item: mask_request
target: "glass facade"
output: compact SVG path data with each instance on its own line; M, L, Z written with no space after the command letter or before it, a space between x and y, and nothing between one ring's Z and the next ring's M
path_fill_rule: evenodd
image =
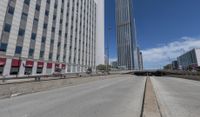
M116 18L117 36L117 47L118 61L118 65L123 68L131 70L135 69L139 69L138 56L139 54L137 50L136 34L135 27L135 22L133 14L133 1L131 0L115 0L116 10Z

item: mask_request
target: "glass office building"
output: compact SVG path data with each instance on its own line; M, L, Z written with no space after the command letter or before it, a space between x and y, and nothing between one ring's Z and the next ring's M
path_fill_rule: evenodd
M116 12L116 17L117 43L118 64L120 67L131 70L135 70L139 69L139 62L138 57L140 53L138 52L136 39L136 35L135 20L133 14L133 0L115 0Z
M191 68L193 69L200 68L200 48L195 48L185 53L177 58L178 62L179 69L186 70Z

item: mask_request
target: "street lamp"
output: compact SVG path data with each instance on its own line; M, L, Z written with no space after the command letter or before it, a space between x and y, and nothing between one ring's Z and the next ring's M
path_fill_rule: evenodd
M110 47L109 43L110 45L110 39L109 41L110 35L110 33L112 29L111 27L108 27L108 31L107 44L106 50L107 52L107 72L109 72L109 47L110 49L109 45Z

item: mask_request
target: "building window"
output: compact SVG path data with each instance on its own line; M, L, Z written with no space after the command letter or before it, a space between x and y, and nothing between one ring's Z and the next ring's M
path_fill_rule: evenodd
M57 55L57 60L59 60L60 56L61 55Z
M43 27L45 29L47 29L47 24L45 23Z
M38 21L34 20L33 23L33 29L37 28L38 24Z
M10 75L17 75L19 72L19 67L11 67L10 71Z
M29 49L29 57L33 57L34 49Z
M14 13L15 8L11 6L9 6L8 11L9 14L13 15Z
M36 38L36 34L34 33L32 33L31 38L33 40L37 39Z
M30 2L30 0L25 0L24 3L29 6Z
M0 66L0 75L2 75L3 74L4 66Z
M62 31L60 29L59 34L60 37L62 35Z
M37 70L37 74L42 74L43 70L43 68L39 68L38 66Z
M4 27L4 31L6 32L10 32L11 28L11 25L6 23Z
M47 0L47 3L50 4L50 0Z
M22 15L21 19L26 20L27 20L27 18L28 14L23 12Z
M40 51L40 58L43 58L44 56L44 51Z
M52 28L52 32L55 32L55 28L53 26Z
M52 57L52 53L49 54L49 58L51 61Z
M25 30L20 28L18 34L20 36L24 36Z
M45 43L46 39L46 37L42 37L42 43Z
M45 13L46 17L47 16L49 15L49 11L46 10Z
M40 5L37 4L36 6L36 10L39 11L40 9Z
M15 52L15 54L21 54L22 51L22 47L21 46L17 46Z
M34 19L33 23L36 24L38 23L38 18L34 18Z
M52 44L54 44L54 40L52 38L51 43Z
M54 15L53 18L53 20L56 20L56 15Z
M57 4L55 4L54 7L54 9L57 9Z
M5 52L6 52L7 48L7 44L5 43L1 43L0 46L0 51Z
M58 42L57 47L60 47L60 42Z

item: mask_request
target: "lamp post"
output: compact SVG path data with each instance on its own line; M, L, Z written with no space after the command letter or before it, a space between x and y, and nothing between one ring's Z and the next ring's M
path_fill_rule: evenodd
M110 33L112 29L111 27L108 27L108 32L107 41L107 45L106 49L107 53L107 63L106 68L108 73L109 71L109 55L110 57L109 52L110 46L110 42L109 37L110 39Z

